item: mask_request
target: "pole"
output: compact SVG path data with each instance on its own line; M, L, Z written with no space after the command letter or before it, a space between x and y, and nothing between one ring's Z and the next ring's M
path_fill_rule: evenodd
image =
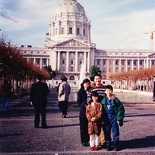
M155 100L155 75L153 81L154 81L153 90L153 103Z

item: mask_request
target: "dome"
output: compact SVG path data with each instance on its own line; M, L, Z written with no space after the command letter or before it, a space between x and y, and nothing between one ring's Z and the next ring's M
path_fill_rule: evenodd
M61 3L58 5L54 14L54 16L57 16L63 14L73 14L86 16L85 13L84 7L77 2L77 0L64 0L63 3Z

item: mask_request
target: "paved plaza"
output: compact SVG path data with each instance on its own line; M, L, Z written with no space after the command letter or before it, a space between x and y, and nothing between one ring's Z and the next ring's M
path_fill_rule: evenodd
M11 103L10 109L7 114L0 113L0 154L5 155L64 155L62 154L69 155L101 155L99 154L110 155L154 155L155 153L155 105L147 103L148 104L139 104L134 106L133 104L124 104L126 112L125 115L124 126L120 128L120 138L121 150L117 152L113 151L108 152L104 149L97 151L90 151L89 147L83 147L80 142L79 127L79 120L78 118L79 108L75 103L71 103L69 107L68 112L67 118L61 118L61 114L58 108L57 101L57 97L56 90L52 88L50 95L48 96L47 117L47 121L48 129L34 128L33 120L34 118L34 112L33 108L29 103L29 97L25 97L21 99L16 100Z

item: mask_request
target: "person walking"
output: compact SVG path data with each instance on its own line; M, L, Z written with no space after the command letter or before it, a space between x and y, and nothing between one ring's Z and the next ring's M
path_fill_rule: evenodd
M86 116L88 120L88 132L90 136L90 149L93 151L97 151L99 149L100 139L101 126L102 120L101 121L102 113L102 106L100 102L99 101L99 97L97 93L98 92L92 92L91 97L92 95L92 101L90 105L89 103L86 107Z
M87 102L87 96L90 96L90 91L91 89L90 84L90 80L88 79L84 79L81 85L81 87L77 93L77 103L80 107L79 117L80 129L80 134L81 142L83 146L89 146L89 141L88 126L88 120L86 116L86 106L88 105Z
M68 84L67 79L68 78L64 77L62 78L62 82L59 86L58 93L58 104L59 108L62 113L62 117L61 115L62 118L66 118L68 106L68 101L71 89L70 85Z
M119 126L123 126L123 122L125 110L123 105L119 99L117 97L113 98L113 87L111 85L107 85L105 89L106 96L101 102L102 105L105 110L105 116L106 114L105 123L105 131L106 147L107 151L110 151L111 149L111 131L112 129L113 137L114 150L117 151L119 150Z
M8 110L10 103L12 91L11 92L12 87L10 83L9 84L8 80L4 80L4 82L1 87L1 95L2 103L2 107L1 111L5 111L4 112L8 111Z
M47 95L48 95L50 91L46 83L42 82L42 75L38 74L36 80L36 82L32 85L30 95L30 99L31 103L34 107L35 112L34 125L35 128L39 128L40 119L40 115L41 113L42 123L42 128L47 128L46 119L46 111L47 99Z

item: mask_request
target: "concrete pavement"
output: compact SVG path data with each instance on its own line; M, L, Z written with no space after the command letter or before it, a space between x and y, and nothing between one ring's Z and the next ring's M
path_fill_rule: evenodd
M61 114L58 108L57 101L57 95L55 89L53 89L48 97L47 116L47 121L48 129L34 128L33 119L34 121L34 112L33 108L29 103L29 97L22 98L21 100L17 100L13 102L8 113L4 114L0 112L0 154L7 155L64 155L62 154L69 155L90 155L88 154L97 155L103 154L120 155L155 155L155 125L154 121L155 115L155 106L145 105L131 106L125 105L126 112L125 117L124 126L120 128L120 138L121 150L117 152L112 151L108 152L104 149L97 151L90 151L89 147L83 147L80 142L79 127L79 122L78 118L79 108L75 103L71 104L68 110L67 118L61 118Z

